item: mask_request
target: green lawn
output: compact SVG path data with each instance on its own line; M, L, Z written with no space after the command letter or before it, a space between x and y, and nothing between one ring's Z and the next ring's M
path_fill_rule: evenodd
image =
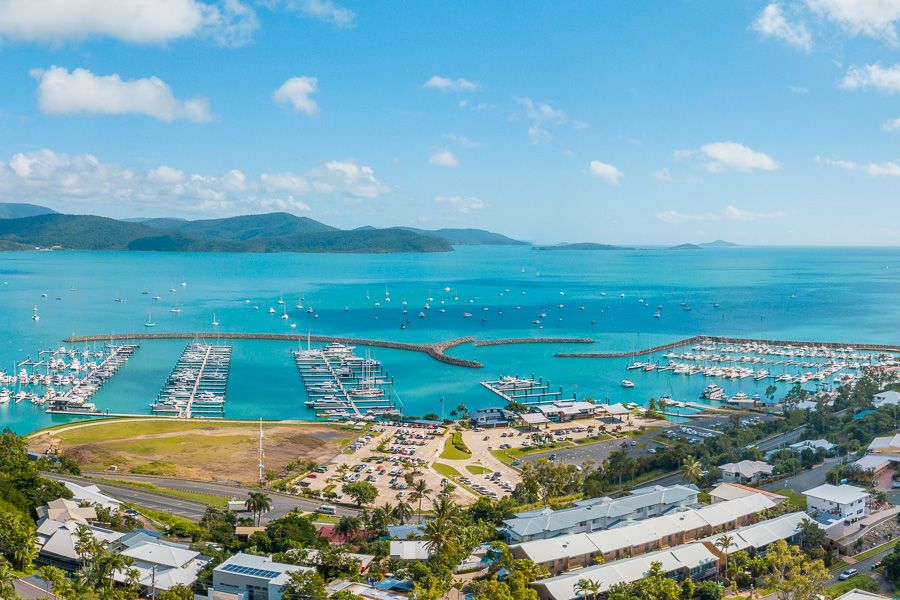
M445 477L450 478L457 478L461 476L461 473L451 466L441 463L434 462L432 466L434 469L436 471Z
M446 442L443 450L439 457L452 460L463 460L471 458L471 453L463 442L461 432L454 432Z
M789 488L774 490L774 493L787 497L790 503L797 507L798 510L806 510L806 499L803 494Z
M466 470L473 474L478 475L490 472L490 469L487 468L480 465L466 465Z
M880 588L879 584L872 578L868 576L860 574L838 583L828 588L828 592L832 597L836 597L849 591L855 589L859 589L871 592L878 592Z
M602 433L597 435L575 439L574 443L578 445L587 445L613 439L613 435Z
M898 540L895 539L870 549L854 556L857 561L865 559L880 553L893 547L898 544Z
M96 481L113 485L143 490L171 497L200 503L223 508L227 506L228 498L181 490L174 490L160 487L151 483L120 480L116 479L96 478Z

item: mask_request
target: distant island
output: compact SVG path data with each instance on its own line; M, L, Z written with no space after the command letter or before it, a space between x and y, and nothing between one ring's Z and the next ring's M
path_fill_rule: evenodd
M518 245L526 243L496 233L475 229L443 229L431 231L399 227L381 228L367 227L345 230L330 226L315 220L286 213L272 213L203 220L189 220L173 218L145 218L121 220L89 215L65 215L37 205L0 203L0 251L44 249L194 252L226 252L375 253L442 252L452 251L454 245L476 244L483 245Z
M563 243L554 245L542 246L535 246L534 250L620 250L626 250L631 248L612 245L588 242L581 242L579 243Z
M729 241L719 240L715 240L711 242L703 243L698 244L698 246L706 248L718 248L739 247L740 245Z
M688 243L678 245L668 248L671 250L701 250L702 248L700 245Z

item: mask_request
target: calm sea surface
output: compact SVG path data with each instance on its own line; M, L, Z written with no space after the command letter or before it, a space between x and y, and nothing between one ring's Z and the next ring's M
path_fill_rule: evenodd
M462 247L451 253L406 255L200 254L57 252L0 253L0 370L11 371L16 362L58 345L69 334L147 332L144 322L151 318L157 332L210 331L214 313L222 331L338 335L421 342L471 335L485 339L533 336L577 336L595 339L593 346L532 345L454 348L450 354L483 362L484 370L447 366L419 353L373 348L371 352L395 378L395 387L408 415L439 411L442 396L448 411L460 403L472 408L499 403L479 382L505 374L540 375L571 396L639 402L668 393L678 400L694 400L710 379L628 371L636 387L628 391L619 386L629 359L589 360L553 358L556 351L633 350L698 334L847 342L900 343L900 249L745 248L690 251L539 251L516 247ZM313 418L290 353L295 343L235 342L226 413L231 418ZM145 341L132 359L93 399L100 410L145 413L184 347L184 341ZM76 417L45 415L42 408L24 402L0 406L0 423L21 433ZM749 380L718 382L729 392L760 393L768 383ZM281 320L277 301L282 294L291 319ZM302 295L304 306L313 306L318 318L294 308ZM425 319L416 317L429 298L433 298ZM532 322L543 312L542 328ZM399 326L407 316L411 323L402 331ZM36 306L41 320L30 319ZM652 316L661 304L661 319Z

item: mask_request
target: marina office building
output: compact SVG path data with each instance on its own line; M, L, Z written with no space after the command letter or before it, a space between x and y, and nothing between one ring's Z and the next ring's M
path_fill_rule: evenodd
M546 539L532 541L510 546L510 551L515 558L526 558L538 564L542 564L554 575L593 564L595 557L602 556L606 563L696 541L719 532L728 531L754 523L761 511L775 507L775 503L764 494L755 494L745 497L649 519L621 527L588 533L577 533Z
M536 540L547 539L575 533L582 533L622 526L638 521L698 507L698 490L692 486L675 485L670 487L657 486L635 489L630 495L619 498L601 497L576 502L574 507L554 511L548 508L519 513L513 518L505 520L501 532L511 545Z
M718 533L705 539L671 548L613 562L579 569L534 582L533 587L537 590L541 600L577 600L583 597L577 583L585 578L600 584L599 594L605 593L617 584L633 582L646 576L655 562L660 562L667 577L679 580L689 577L696 582L714 576L724 564L725 555L714 543L722 534ZM729 551L745 550L752 555L763 553L770 544L782 539L792 542L800 537L799 525L807 516L802 512L795 512L734 530L730 532L735 544Z

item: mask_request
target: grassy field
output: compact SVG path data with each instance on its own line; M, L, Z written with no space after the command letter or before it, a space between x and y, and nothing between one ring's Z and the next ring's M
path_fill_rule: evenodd
M452 460L464 460L470 458L472 456L462 439L462 436L460 432L454 432L446 442L443 450L439 457Z
M775 490L774 493L787 497L790 503L797 507L798 510L806 510L806 497L801 493L789 488Z
M473 474L478 475L490 472L491 470L487 468L480 465L465 465L466 470Z
M441 463L434 462L432 466L434 469L436 471L445 477L450 478L457 478L461 476L461 473L451 466Z
M259 423L227 421L200 421L165 419L117 419L74 424L37 432L29 438L29 449L39 453L55 443L65 455L74 460L86 471L105 471L112 465L116 465L118 471L140 474L173 476L205 480L216 479L251 482L256 480L256 470ZM263 423L263 445L268 469L279 471L289 463L299 460L323 462L333 457L352 434L336 426L309 424Z
M828 593L833 597L839 596L851 590L856 589L873 592L878 592L880 587L878 583L872 578L868 576L860 574L838 583L828 588Z
M890 540L890 541L853 556L858 561L863 560L884 551L892 548L898 544L898 540Z

